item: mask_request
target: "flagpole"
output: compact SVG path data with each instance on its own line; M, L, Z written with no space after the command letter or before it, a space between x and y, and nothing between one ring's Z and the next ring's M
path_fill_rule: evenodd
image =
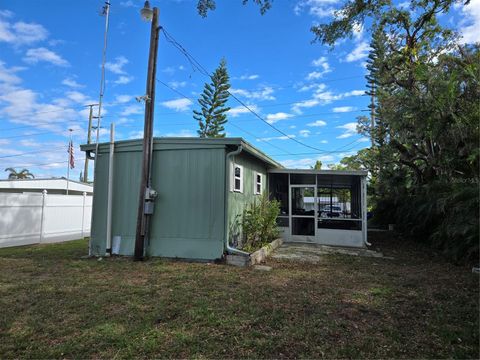
M72 142L72 133L73 129L69 129L69 139L68 152L67 150L68 155L67 166L67 180L66 195L69 195L69 182L70 170L71 160Z

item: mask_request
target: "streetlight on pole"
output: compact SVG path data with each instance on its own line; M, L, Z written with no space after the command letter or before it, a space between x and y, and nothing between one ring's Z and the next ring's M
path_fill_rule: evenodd
M139 197L134 256L136 260L143 260L145 253L145 244L148 240L150 216L153 214L153 206L156 193L151 187L151 177L153 150L153 125L154 113L156 68L158 47L159 30L160 28L158 24L159 10L155 7L151 10L149 1L145 1L144 8L139 11L143 20L152 22L151 27L149 56L145 100L145 111L142 166Z

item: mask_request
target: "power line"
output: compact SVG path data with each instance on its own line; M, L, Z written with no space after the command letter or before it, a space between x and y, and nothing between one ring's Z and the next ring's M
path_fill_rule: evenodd
M0 159L16 157L28 155L32 154L36 154L47 153L51 152L51 150L56 150L64 148L66 148L66 146L64 147L54 147L47 151L36 151L26 152L10 155L0 156Z
M247 105L231 92L227 91L232 98L236 100L239 104L245 108L257 118L268 126L289 139L305 147L321 152L328 153L328 151L323 149L318 148L305 143L294 138L267 121ZM167 41L175 47L185 56L192 66L192 68L196 68L199 72L209 78L209 72L177 41L166 31L164 27L160 27Z
M51 166L68 163L69 162L68 158L67 160L57 162L43 163L20 164L19 164L15 166L16 168L23 167L39 167L43 166L44 167ZM76 159L76 161L83 161L86 159L84 158L78 158L80 159Z
M14 136L4 137L0 138L1 140L8 139L19 138L23 137L38 136L47 134L58 133L57 131L50 131L48 132L33 133L29 134L16 135Z
M163 85L176 93L182 97L188 100L194 100L193 98L186 96L186 95L170 86L166 83L158 79L156 79L157 81ZM242 131L257 139L261 139L257 137L257 136L250 132L236 125L231 122L227 123L233 126ZM287 154L289 154L289 152L282 148L271 143L267 142L270 145L286 153Z

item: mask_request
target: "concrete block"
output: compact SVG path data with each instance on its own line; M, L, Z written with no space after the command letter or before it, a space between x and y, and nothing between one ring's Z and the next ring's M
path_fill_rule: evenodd
M245 267L250 265L251 263L250 257L238 255L227 255L226 258L226 263L229 265L241 267Z

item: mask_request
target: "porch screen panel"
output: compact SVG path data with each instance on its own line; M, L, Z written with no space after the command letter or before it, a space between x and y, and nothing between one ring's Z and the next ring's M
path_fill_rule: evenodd
M317 212L318 216L317 227L320 229L334 229L357 230L361 230L361 192L359 179L355 177L345 176L339 177L333 176L323 177L320 175L317 180L318 185L317 187L318 207Z
M289 174L273 174L269 174L269 198L272 200L276 200L280 202L280 213L277 219L277 225L280 227L289 227L289 198L288 200L289 192Z

